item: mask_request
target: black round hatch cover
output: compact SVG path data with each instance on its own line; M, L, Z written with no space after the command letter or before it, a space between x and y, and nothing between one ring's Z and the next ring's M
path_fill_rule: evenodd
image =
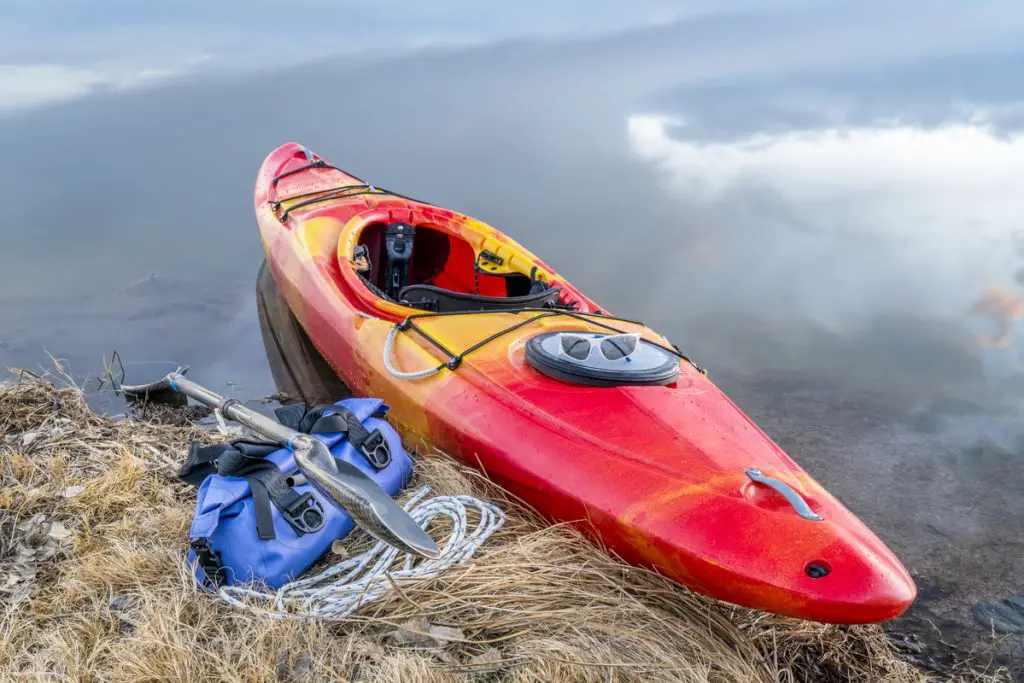
M680 371L680 358L641 338L638 333L606 334L575 330L548 332L532 337L526 344L526 359L531 366L548 376L572 383L596 386L654 385L667 385L676 381Z

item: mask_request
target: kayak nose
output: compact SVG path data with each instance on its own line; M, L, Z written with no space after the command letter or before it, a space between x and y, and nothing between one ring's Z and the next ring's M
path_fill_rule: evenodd
M900 616L916 598L916 588L910 574L890 549L865 525L824 490L810 485L800 484L802 505L746 475L735 496L720 496L696 509L676 503L674 511L663 516L651 509L629 520L656 542L647 546L644 559L690 588L728 602L785 616L827 623L855 624L883 622ZM701 553L680 554L678 547L701 547Z
M737 557L721 555L712 559L719 571L730 564L738 570L725 580L718 574L712 594L731 602L777 614L826 623L853 624L882 622L898 617L910 606L916 597L916 587L909 573L890 550L864 527L865 535L841 538L846 528L830 528L828 520L822 520L814 534L787 524L786 534L774 535L773 545L760 544L762 558L742 566ZM748 546L745 554L754 552L753 546Z
M766 595L762 609L827 623L875 623L890 620L902 614L916 598L916 587L909 573L892 551L872 532L851 514L840 508L833 508L814 521L787 511L764 512L763 526L767 529L774 527L775 543L772 584L777 590L778 604L772 604L771 593Z
M918 591L908 571L880 541L870 545L859 541L855 543L840 543L805 562L801 568L801 576L794 581L794 592L808 602L800 610L801 614L814 620L830 623L876 623L899 617L913 602Z
M784 562L774 565L781 571L777 585L785 586L800 605L795 613L820 621L844 623L870 623L888 620L902 614L916 597L916 587L907 570L887 546L858 519L820 487L805 485L805 490L813 492L810 499L780 477L772 477L755 468L749 468L745 473L750 481L741 488L744 503L757 510L752 516L776 541L777 553ZM784 604L778 607L779 612L786 613L791 606Z

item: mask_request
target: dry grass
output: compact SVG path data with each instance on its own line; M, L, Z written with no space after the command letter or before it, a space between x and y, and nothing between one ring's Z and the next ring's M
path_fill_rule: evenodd
M272 622L234 609L194 587L182 557L195 494L172 478L190 440L217 438L193 426L110 420L91 414L77 389L58 389L33 378L0 386L0 584L37 564L35 577L10 587L0 629L0 679L139 681L236 680L240 681L339 680L422 681L920 681L922 675L898 658L879 628L830 626L780 619L714 602L605 556L569 529L548 527L511 503L472 472L439 455L418 459L418 476L438 493L467 492L496 499L510 513L508 524L469 565L367 607L355 619L336 622Z

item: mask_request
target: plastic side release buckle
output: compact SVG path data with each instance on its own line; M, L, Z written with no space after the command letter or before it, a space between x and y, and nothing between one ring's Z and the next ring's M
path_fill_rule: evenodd
M321 503L311 492L305 492L293 504L286 509L281 509L282 514L290 525L300 534L308 534L317 532L322 528L325 522L325 514Z
M204 583L215 588L220 586L225 577L221 559L220 553L212 548L208 538L200 538L191 541L190 546L196 556L199 566L203 569L206 579Z
M389 445L384 436L379 429L374 429L358 447L359 451L375 469L381 470L387 467L391 461L391 454Z

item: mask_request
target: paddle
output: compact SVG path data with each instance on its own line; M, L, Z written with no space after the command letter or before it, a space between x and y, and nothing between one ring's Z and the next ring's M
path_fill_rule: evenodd
M119 390L130 397L158 400L173 393L182 394L219 411L226 418L242 424L272 441L293 450L296 463L303 474L325 495L348 513L355 523L377 539L407 553L436 560L440 555L440 549L425 531L368 475L351 463L335 458L320 440L289 428L276 421L249 408L236 399L224 397L184 377L185 368L172 365L173 370L154 381L126 383L124 375L116 384Z

